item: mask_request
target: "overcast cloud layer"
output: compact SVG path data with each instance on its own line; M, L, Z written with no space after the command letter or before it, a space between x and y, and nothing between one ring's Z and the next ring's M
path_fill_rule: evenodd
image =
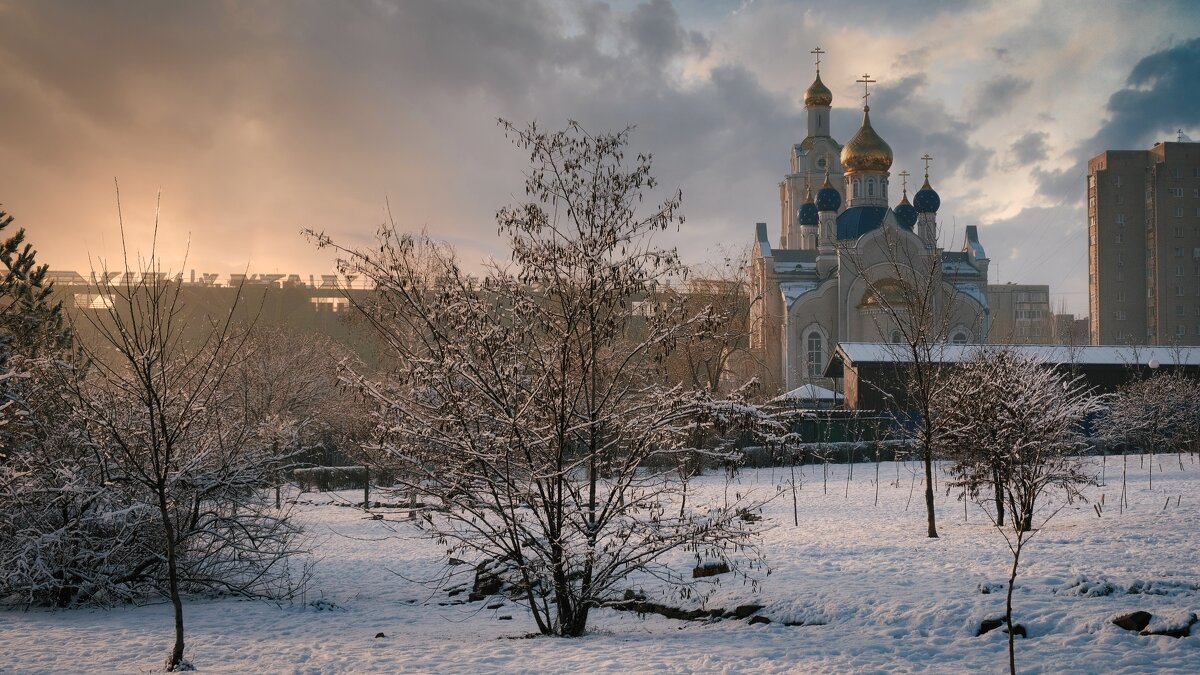
M844 143L861 123L860 73L879 79L871 101L873 123L897 154L893 170L920 174L920 154L934 155L931 177L943 198L944 246L959 248L964 225L977 224L1000 281L1048 283L1072 311L1086 312L1086 257L1083 200L1085 159L1105 149L1145 148L1183 132L1200 140L1200 5L1185 3L1014 2L1010 0L914 3L667 2L580 3L531 0L460 2L0 2L0 203L19 220L52 268L87 270L90 259L115 258L119 239L113 178L119 179L126 231L135 248L147 249L156 195L162 189L161 240L165 267L190 267L206 271L325 272L330 258L297 235L301 228L323 229L349 244L369 242L389 203L400 226L428 231L459 246L465 259L505 255L492 218L497 209L521 196L523 155L504 141L496 117L559 126L570 117L595 130L637 125L635 150L653 152L662 186L683 188L687 224L672 240L691 261L748 244L756 220L778 229L778 181L787 169L788 148L806 134L801 97L813 76L810 48L825 48L822 77L834 93L833 133Z

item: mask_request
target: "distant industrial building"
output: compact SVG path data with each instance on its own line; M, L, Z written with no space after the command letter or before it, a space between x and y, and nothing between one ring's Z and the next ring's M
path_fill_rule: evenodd
M1159 143L1147 151L1106 151L1089 160L1087 173L1090 337L1093 344L1115 344L1200 345L1200 144L1188 142Z

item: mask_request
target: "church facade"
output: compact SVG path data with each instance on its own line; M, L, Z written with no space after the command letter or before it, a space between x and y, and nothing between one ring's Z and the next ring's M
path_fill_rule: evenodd
M781 227L775 244L765 223L757 223L750 265L752 298L750 348L759 375L768 393L788 391L810 384L831 388L834 383L822 376L834 347L839 342L905 342L913 326L905 318L915 297L931 323L933 339L959 343L986 342L989 325L986 292L989 262L974 226L967 226L962 251L945 251L938 247L939 196L929 183L927 154L925 181L909 203L906 184L900 200L892 207L889 198L893 151L871 126L868 92L864 93L863 124L844 146L833 137L830 122L833 93L820 81L819 62L816 78L803 97L808 120L806 139L790 148L790 171L779 184ZM873 82L865 75L862 84Z

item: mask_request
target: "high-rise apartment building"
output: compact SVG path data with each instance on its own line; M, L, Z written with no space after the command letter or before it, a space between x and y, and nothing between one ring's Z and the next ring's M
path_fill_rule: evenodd
M1169 142L1157 144L1148 151L1106 151L1089 160L1087 175L1090 331L1092 344L1122 344L1126 343L1200 345L1200 143Z

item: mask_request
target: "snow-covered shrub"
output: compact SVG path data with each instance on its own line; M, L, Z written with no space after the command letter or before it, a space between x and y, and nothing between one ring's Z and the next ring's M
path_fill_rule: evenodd
M1080 488L1095 481L1082 464L1081 450L1088 444L1081 429L1086 419L1100 409L1103 401L1083 385L1082 378L1067 378L1039 359L1025 357L1003 347L981 347L962 365L949 373L933 403L937 419L936 436L945 447L957 449L954 484L964 489L964 497L974 498L995 522L1013 557L1008 581L1006 615L1010 672L1016 674L1012 598L1021 555L1027 543L1070 500L1081 497ZM1007 509L1009 516L1007 526L1001 525L1001 514ZM985 485L993 486L993 496L982 495Z

